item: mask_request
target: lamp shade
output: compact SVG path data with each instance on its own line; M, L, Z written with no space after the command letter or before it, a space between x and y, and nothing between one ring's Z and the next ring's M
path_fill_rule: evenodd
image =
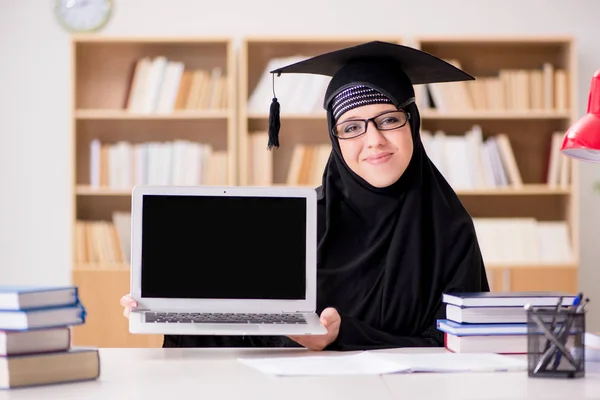
M586 115L579 120L569 128L564 137L561 149L562 153L568 156L585 161L600 163L600 69L593 75L589 94L587 111Z

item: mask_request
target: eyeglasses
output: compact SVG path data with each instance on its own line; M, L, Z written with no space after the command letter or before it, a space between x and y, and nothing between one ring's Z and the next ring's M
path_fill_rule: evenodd
M383 131L399 129L405 125L410 118L410 113L406 112L403 110L395 110L393 111L388 111L368 119L358 119L348 120L335 125L332 129L332 133L339 139L349 139L357 137L365 133L367 129L369 121L372 121L378 130Z

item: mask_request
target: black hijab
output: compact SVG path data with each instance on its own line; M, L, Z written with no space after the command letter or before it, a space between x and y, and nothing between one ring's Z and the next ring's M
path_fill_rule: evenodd
M338 340L329 347L344 350L413 346L443 346L443 334L436 329L436 320L445 317L445 307L441 302L443 292L490 291L472 220L456 194L428 157L420 139L420 115L414 100L414 90L408 78L397 68L379 62L376 74L372 63L352 64L335 76L329 87L326 105L332 152L324 173L322 185L318 190L318 312L327 307L335 307L343 318ZM386 188L374 188L350 169L343 159L337 139L330 131L335 122L329 104L332 98L343 89L356 84L365 85L384 94L395 104L409 113L413 144L413 155L406 170L398 181Z

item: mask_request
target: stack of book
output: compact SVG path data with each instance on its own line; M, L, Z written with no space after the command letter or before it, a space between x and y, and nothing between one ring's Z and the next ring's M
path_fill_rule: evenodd
M446 319L437 320L437 328L444 333L444 347L450 351L458 353L487 353L510 354L527 354L527 315L524 307L527 303L534 307L555 307L562 298L562 306L568 306L572 304L576 296L571 294L551 292L484 292L480 293L443 293L442 301L446 308Z
M100 363L97 349L75 348L71 347L71 326L84 324L85 320L85 309L79 299L77 287L0 287L0 389L6 389L95 379L99 377Z

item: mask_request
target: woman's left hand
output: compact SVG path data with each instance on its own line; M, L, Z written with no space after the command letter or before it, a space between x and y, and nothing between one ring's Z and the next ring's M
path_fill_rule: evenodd
M312 335L290 336L289 337L296 342L310 350L318 351L322 350L334 341L335 341L338 336L341 322L341 317L335 308L327 308L321 313L320 320L321 322L327 330L327 333L323 335Z

